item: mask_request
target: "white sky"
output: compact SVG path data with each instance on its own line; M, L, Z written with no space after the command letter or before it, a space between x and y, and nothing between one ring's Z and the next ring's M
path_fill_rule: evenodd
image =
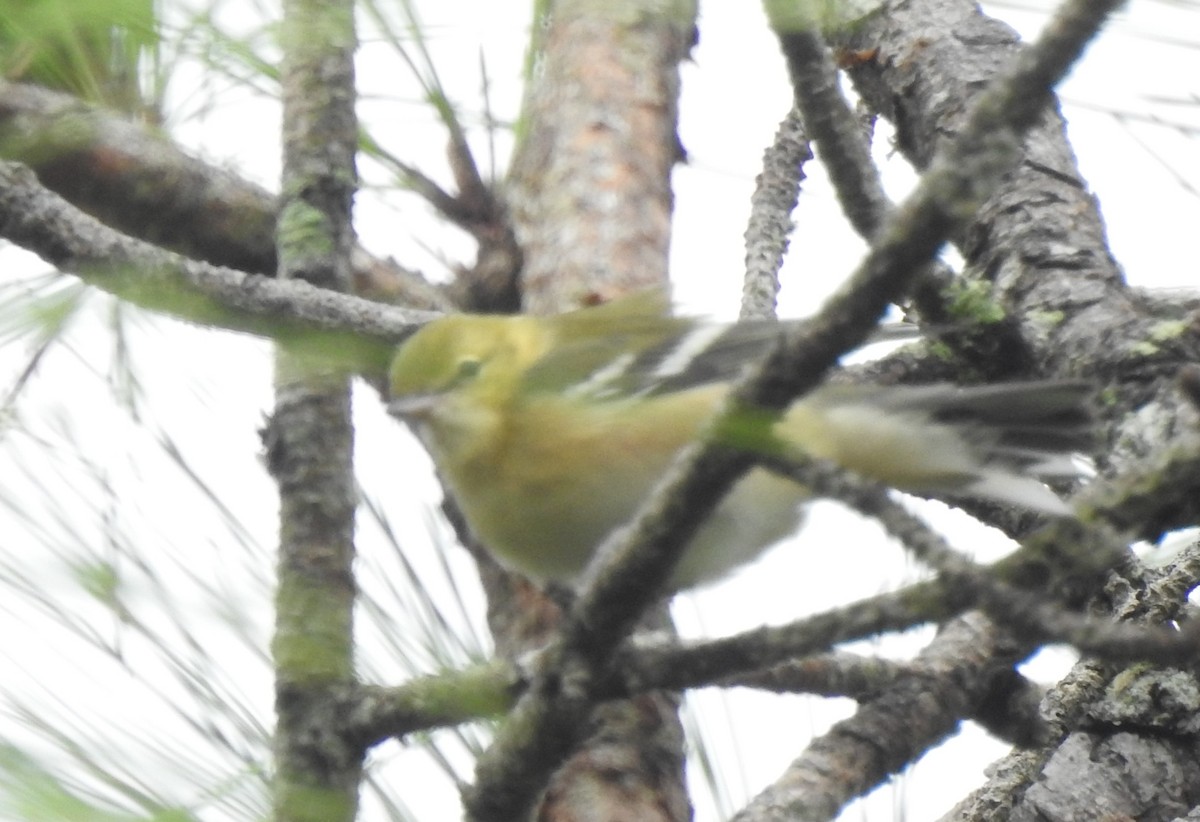
M37 607L34 594L0 603L8 628L0 634L0 656L10 674L1 693L88 728L128 729L109 750L179 802L197 802L206 821L239 817L205 809L196 791L219 778L172 766L175 746L195 737L167 707L175 702L208 719L202 698L183 690L134 629L80 595L71 564L81 556L116 562L126 575L122 592L134 614L153 623L190 660L213 656L210 683L219 695L237 694L259 722L270 722L270 671L255 654L269 633L270 551L274 541L274 490L257 458L257 433L270 403L270 351L263 342L139 318L130 336L131 356L148 395L135 416L112 400L116 360L104 300L97 300L63 349L50 355L18 409L29 435L1 429L0 501L14 503L1 513L0 577L24 576L47 600L65 603L100 635L107 652L87 648L59 625L61 609ZM1200 221L1196 48L1173 33L1196 31L1197 5L1139 1L1090 54L1062 91L1082 170L1102 202L1114 249L1133 284L1193 286L1193 234ZM718 0L704 4L700 45L684 69L681 135L691 160L675 173L677 212L672 258L678 300L686 310L723 317L734 315L743 264L742 234L758 162L790 100L781 58L756 5ZM871 524L848 522L832 505L820 505L800 539L712 590L680 599L675 612L684 632L718 634L797 616L897 586L918 572ZM735 808L771 781L812 735L853 710L850 704L739 692L696 695L705 734L721 757ZM494 108L504 118L516 111L527 1L422 3L443 80L457 102L477 113L479 50L486 56ZM436 550L428 534L438 500L425 457L364 390L357 393L360 475L367 494L380 502L416 564L432 570ZM173 100L184 115L174 133L205 156L238 169L274 190L278 172L277 106L238 89L219 91L214 108L197 117L197 71L178 76ZM796 216L795 263L785 267L782 312L789 317L810 312L857 262L862 245L842 223L830 189L813 163ZM365 44L361 55L362 115L418 165L444 179L444 138L386 45ZM891 820L898 800L910 820L932 819L983 779L982 768L1005 749L971 729L966 740L930 755L910 776L899 800L889 787L847 811L845 819ZM441 230L423 208L390 192L363 192L356 213L362 240L372 251L435 270L438 253L469 260L463 240ZM371 674L394 681L404 675L401 657L430 657L409 646L403 622L425 612L387 588L401 573L379 529L362 518L363 586L394 610L399 630L362 628L374 653ZM391 744L375 755L400 763L382 777L400 790L420 818L445 818L457 800L453 787L418 749ZM185 460L231 509L227 517L214 508L163 452L159 431L176 440ZM6 386L28 359L27 345L0 347L0 374ZM1004 549L999 540L958 530L961 546L987 558ZM157 547L152 571L140 571L118 537ZM1042 18L1008 8L995 11L1031 37ZM924 634L881 643L886 654L911 653L927 638ZM715 818L698 776L692 775L699 820ZM461 550L447 556L463 587L474 590ZM912 176L902 168L888 170L887 184L899 198ZM232 26L246 27L246 7L224 7ZM1151 121L1189 122L1190 134ZM366 820L386 818L368 798ZM182 627L165 624L172 607L181 615ZM479 607L459 622L477 628ZM13 726L0 740L29 738ZM445 588L431 594L442 603L454 599ZM1119 123L1109 110L1139 115ZM377 171L363 167L369 182L381 183Z

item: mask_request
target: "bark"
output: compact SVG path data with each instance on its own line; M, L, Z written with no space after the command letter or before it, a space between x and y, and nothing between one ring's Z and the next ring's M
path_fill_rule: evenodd
M1180 361L1195 357L1196 339L1184 336L1148 352L1141 344L1164 318L1162 312L1125 288L1120 271L1108 250L1098 205L1080 174L1066 138L1064 122L1055 109L1027 138L1025 160L957 240L968 264L963 275L968 282L981 284L1017 325L1020 342L1015 360L1039 371L1098 374L1112 386L1111 419L1153 397L1147 416L1173 420L1193 418L1187 402L1171 392L1171 380ZM1017 753L1005 764L992 784L948 819L1172 819L1197 804L1198 764L1189 714L1183 710L1174 721L1149 723L1132 708L1119 720L1112 716L1110 699L1125 699L1113 686L1130 675L1119 667L1106 671L1093 688L1074 698L1077 712L1089 713L1083 729L1036 755ZM887 11L868 20L849 42L850 48L879 50L876 56L850 70L864 99L896 124L898 146L917 167L924 168L935 150L961 128L963 101L1020 47L1005 25L981 16L972 3L938 2L889 4ZM1194 521L1195 472L1189 471L1156 494L1161 506L1120 520L1126 527L1137 519L1147 535L1173 524ZM1178 436L1179 422L1138 430L1126 419L1114 438L1138 441L1143 454ZM997 352L966 350L962 355L971 365L995 374ZM1189 692L1195 687L1189 674L1166 674ZM1171 699L1160 674L1153 674L1160 696ZM1178 500L1165 498L1173 488L1181 488ZM1176 506L1186 508L1177 515L1161 513Z
M116 231L195 260L248 273L275 277L277 270L275 235L278 197L226 168L216 167L193 156L148 126L48 89L0 80L0 157L31 167L44 187ZM447 301L418 274L391 261L374 258L359 250L353 256L355 292L374 299L424 309L445 309Z
M650 3L631 1L565 0L555 3L540 62L540 77L527 94L521 140L512 164L507 193L518 238L526 257L522 277L526 309L543 313L604 300L628 291L665 283L672 203L669 174L682 155L676 130L679 83L678 67L694 39L695 11L689 2Z
M519 144L505 192L523 257L522 292L526 309L537 312L557 311L665 283L671 207L670 172L680 155L676 133L679 61L685 56L693 35L695 10L686 4L601 3L572 1L556 3L541 45L539 76L528 90ZM501 743L481 762L476 788L468 795L468 813L475 819L518 817L544 787L538 818L549 820L617 819L676 820L691 818L682 779L682 731L676 716L677 697L652 693L590 711L585 693L568 710L545 703L531 712L547 723L537 729L543 744L511 751ZM489 618L500 645L508 650L542 646L560 620L557 610L524 582L498 572L485 560L484 580L489 592ZM529 712L509 718L520 729ZM584 743L565 763L561 762L578 741Z
M272 643L276 680L275 770L273 784L274 818L277 822L352 822L357 815L365 749L346 733L337 696L354 684L354 520L357 492L354 476L350 375L329 369L317 369L283 345L276 352L276 404L268 432L269 460L280 490L280 538L275 633ZM284 118L283 196L277 241L280 278L301 280L326 289L344 291L350 287L353 240L351 205L356 183L355 158L358 143L353 62L356 43L353 4L306 0L285 3L283 86Z
M1011 320L1000 348L980 349L968 337L949 340L962 368L994 379L1030 371L1102 374L1115 382L1135 376L1137 384L1122 394L1121 409L1145 399L1148 373L1127 356L1161 319L1127 290L1107 249L1098 210L1077 172L1060 117L1052 110L1026 137L1021 161L971 219L952 234L967 260L966 287L980 287ZM1020 51L1011 32L967 2L890 3L860 24L840 47L859 58L846 62L866 103L895 122L901 147L919 169L934 170L973 122L978 93ZM1170 818L1189 809L1195 759L1188 723L1159 723L1153 736L1170 726L1171 741L1119 732L1128 726L1106 718L1107 733L1079 745L1073 734L1062 749L1043 748L1044 770L1037 756L1016 755L984 802L973 805L971 818L1138 818ZM955 701L983 683L969 674L971 685L955 684L953 695L904 705L905 687L893 687L877 704L864 705L855 717L817 743L773 786L746 809L745 818L826 818L837 813L844 802L919 755L969 709ZM839 178L847 207L861 210L854 222L869 236L887 209L868 173ZM1121 670L1117 667L1099 677L1097 688L1072 703L1076 716L1096 719L1100 688ZM809 37L785 31L781 37L799 87L812 66L803 66L796 40ZM1125 754L1137 751L1157 774L1142 773L1113 778ZM1185 401L1164 402L1161 416L1190 418ZM949 293L926 301L935 319L948 315ZM1184 467L1187 490L1164 506L1173 509L1195 493L1194 474ZM815 126L811 132L855 149L845 135ZM888 729L873 726L876 708L893 700L885 715ZM1029 630L1037 623L1009 610L1007 618ZM1153 351L1168 361L1195 342L1188 339L1171 352ZM1122 718L1142 728L1148 724L1134 711ZM836 158L852 166L858 161L847 150ZM1076 754L1094 742L1092 759ZM1191 677L1184 675L1183 692L1191 693ZM797 93L820 93L823 89L810 85ZM1164 515L1149 516L1157 531ZM1149 691L1163 688L1157 675ZM1191 508L1178 521L1192 521ZM803 106L808 124L814 110Z
M351 819L366 742L500 710L520 698L466 801L472 819L520 818L540 803L541 819L687 819L675 698L647 688L692 687L864 636L988 608L952 624L912 665L876 668L832 654L745 680L855 695L860 712L813 745L743 816L823 818L910 763L967 717L986 719L1023 744L950 819L1172 819L1200 803L1196 721L1200 692L1193 673L1196 624L1181 604L1200 573L1196 551L1158 576L1103 555L1093 564L1054 554L1090 548L1086 537L1058 525L1027 541L1017 560L982 569L911 532L904 541L938 578L775 629L657 653L619 648L686 536L749 460L710 449L692 451L620 544L623 559L594 574L564 619L558 602L483 562L498 647L511 656L554 640L533 663L464 674L481 677L469 709L420 692L355 687L352 674L352 441L346 380L281 354L278 407L268 433L268 456L283 493L279 600L279 818ZM1146 537L1200 518L1200 453L1192 395L1175 391L1169 378L1200 354L1189 305L1171 306L1128 291L1107 247L1099 211L1075 165L1056 106L1037 114L1051 82L979 99L1016 56L1064 67L1070 56L1023 49L1009 30L960 0L895 0L849 29L834 50L867 105L896 124L898 147L927 176L914 198L897 206L884 200L848 106L839 109L833 63L813 32L780 31L806 129L816 140L852 221L874 243L866 261L815 322L789 330L772 356L739 387L739 398L765 408L782 407L819 380L846 347L861 339L889 300L902 299L945 240L956 242L968 264L952 283L948 271L919 281L917 305L928 319L960 319L941 352L899 356L879 368L891 380L919 373L987 380L1046 375L1086 375L1104 382L1110 447L1100 458L1104 476L1077 499L1099 555L1115 541L1103 523ZM351 30L324 52L304 52L292 33L285 86L288 159L278 221L271 196L187 159L137 128L30 88L0 84L1 151L36 167L41 185L6 166L0 196L0 232L97 282L133 261L143 286L166 274L223 308L237 305L238 323L216 311L191 317L230 327L260 328L242 316L287 311L290 320L393 340L405 332L393 315L355 314L346 297L323 315L297 278L330 290L349 287L353 238L348 221L356 131L352 112ZM541 31L537 81L531 85L503 210L492 200L456 136L458 196L428 192L496 248L466 297L506 308L519 259L527 309L553 311L666 281L671 166L681 155L675 132L678 67L692 39L694 10L680 4L561 2ZM793 114L770 155L748 242L748 288L766 311L787 241L786 228L807 146ZM1012 670L1019 656L1052 639L1071 643L1108 661L1086 660L1033 711L1037 690ZM280 274L272 285L153 250L72 211L62 196L132 234L212 260ZM1028 534L1028 521L992 517L1015 533ZM296 0L319 19L334 6ZM50 151L36 153L32 135L50 136ZM279 253L266 249L278 223ZM1106 589L1095 578L1113 567Z
M743 822L773 820L833 818L849 799L861 795L955 731L960 720L984 700L993 677L1019 659L1022 649L982 615L975 614L950 623L917 658L918 669L874 700L865 701L854 716L840 723L812 744L771 787L757 796L734 818Z

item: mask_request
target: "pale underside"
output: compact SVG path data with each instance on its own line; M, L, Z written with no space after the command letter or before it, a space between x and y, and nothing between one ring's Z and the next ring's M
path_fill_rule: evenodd
M516 414L490 414L473 403L443 405L425 437L474 532L501 562L537 581L571 581L578 577L603 539L630 518L664 473L679 448L663 448L663 431L670 431L671 443L691 442L718 404L725 388L712 385L655 397L599 402L550 394L538 394ZM785 440L807 452L891 485L913 491L959 490L1058 513L1063 504L1039 481L1004 468L985 468L958 426L933 424L922 411L884 413L869 403L855 403L853 393L819 391L787 412L777 429ZM757 468L746 475L708 517L669 582L674 590L718 578L797 529L807 494L801 486ZM454 448L439 454L439 443L454 443ZM520 499L520 511L507 501Z

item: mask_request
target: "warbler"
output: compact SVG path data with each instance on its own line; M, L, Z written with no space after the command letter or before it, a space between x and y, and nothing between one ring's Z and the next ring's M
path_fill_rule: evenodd
M425 445L473 532L501 563L536 581L568 583L578 577L607 534L630 518L680 450L696 437L723 401L733 380L778 337L780 325L766 321L717 324L671 315L665 294L643 293L555 316L449 314L425 325L400 345L390 370L391 412L409 423ZM1036 477L1076 475L1079 468L1068 456L1086 442L1088 383L1077 381L1040 381L965 388L950 386L822 386L793 404L774 425L772 441L906 491L965 495L1014 504L1053 515L1069 515L1069 507ZM681 559L669 584L676 591L716 579L797 529L808 492L801 485L757 467L746 474L712 512Z

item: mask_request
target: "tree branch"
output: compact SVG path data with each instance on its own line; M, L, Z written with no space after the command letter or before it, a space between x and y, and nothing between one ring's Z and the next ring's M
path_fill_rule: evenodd
M199 160L143 126L64 94L31 85L0 81L0 158L21 162L33 169L44 186L87 214L125 234L194 259L255 274L275 276L277 264L274 240L277 204L275 195L231 172ZM447 301L421 276L390 261L373 258L359 250L354 261L356 289L367 296L427 309L445 309Z
M123 235L85 214L42 186L30 171L14 163L0 162L0 235L37 254L60 270L75 273L85 282L141 306L165 312L184 320L271 337L315 353L324 352L365 371L384 371L396 343L439 314L394 307L298 282L286 282L194 261Z
M367 749L342 732L342 718L335 710L338 694L355 683L354 614L358 588L354 575L356 490L350 376L340 369L316 369L284 343L275 350L275 406L264 437L269 468L279 490L279 540L274 632L271 643L275 680L274 766L272 776L273 822L351 822L356 818ZM283 174L276 238L280 280L299 280L335 291L350 290L353 248L352 203L358 180L355 162L358 144L354 56L357 40L353 0L285 0L282 30Z
M797 111L793 108L779 125L773 143L764 153L762 170L756 179L756 187L751 199L751 213L745 234L746 247L741 319L774 317L779 283L778 275L789 245L789 236L793 227L790 216L797 204L805 165L812 157L809 140Z
M890 218L852 279L802 331L785 334L776 349L733 393L736 403L780 410L817 382L843 349L862 340L887 303L901 294L918 268L931 260L946 238L975 212L1020 157L1020 135L1035 123L1055 84L1118 3L1073 0L1044 32L1038 45L1022 53L1008 71L975 99L964 131L933 164L913 196ZM671 568L704 517L750 464L750 458L712 446L686 449L629 527L622 529L602 547L559 639L543 652L539 678L514 711L490 750L480 759L475 795L489 796L488 818L517 818L528 808L565 751L560 741L585 722L597 673L648 604L657 598Z
M854 716L835 725L828 733L813 742L773 785L753 799L734 819L743 822L791 819L832 819L849 800L864 794L951 734L985 697L994 673L1012 665L1024 653L982 616L977 614L950 622L917 658L918 674L895 684L885 695L860 707Z

